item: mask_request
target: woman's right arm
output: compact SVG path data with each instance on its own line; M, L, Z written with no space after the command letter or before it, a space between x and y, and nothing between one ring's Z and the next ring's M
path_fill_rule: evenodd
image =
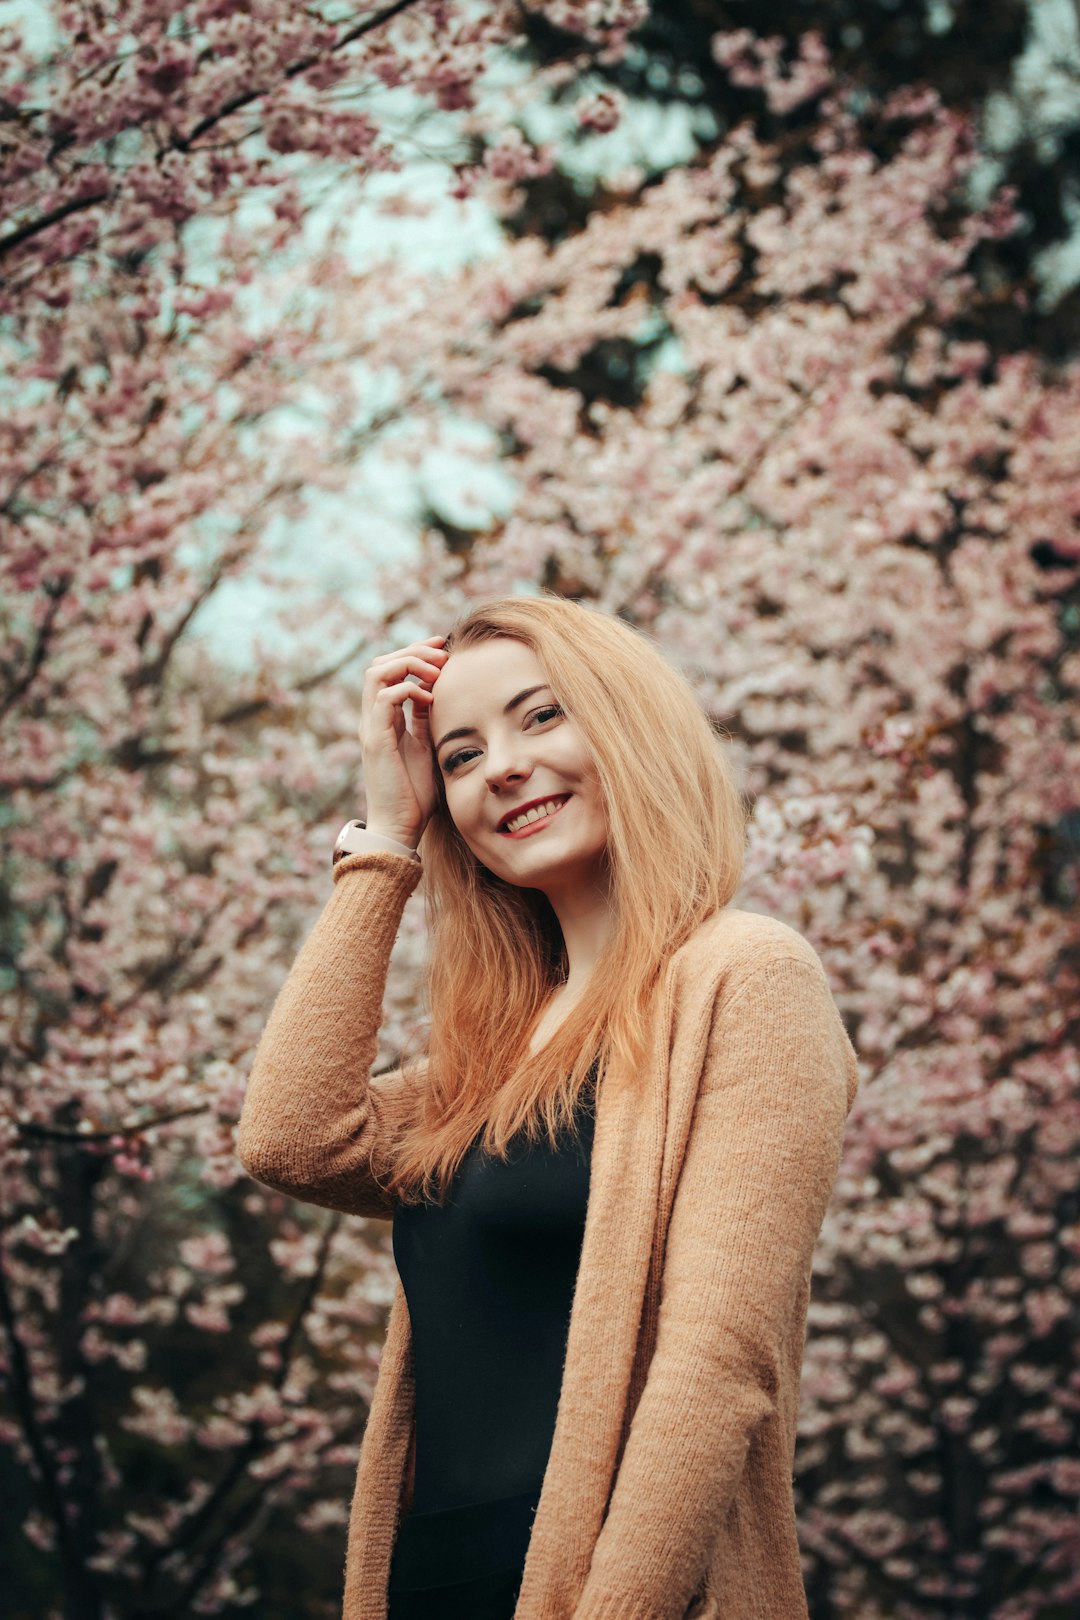
M362 1215L392 1218L395 1203L378 1184L391 1167L393 1143L405 1121L412 1098L401 1070L370 1079L376 1054L388 965L404 906L420 876L419 864L396 854L376 852L346 856L334 867L332 893L282 987L258 1046L238 1127L237 1154L246 1171L257 1180L304 1201Z
M379 1185L392 1167L395 1143L413 1108L415 1079L407 1080L400 1069L372 1078L389 962L404 906L420 878L420 863L392 851L374 850L341 858L333 869L333 891L279 993L257 1049L238 1128L237 1155L253 1178L305 1201L362 1215L392 1218L396 1201ZM374 660L365 677L361 726L370 830L415 848L436 799L427 723L432 688L444 661L440 636ZM413 701L413 731L405 727L404 702Z

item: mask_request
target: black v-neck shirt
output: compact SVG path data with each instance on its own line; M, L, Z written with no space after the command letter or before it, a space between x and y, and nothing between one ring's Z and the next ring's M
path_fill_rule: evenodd
M555 1151L545 1136L531 1147L521 1134L510 1143L508 1163L482 1151L477 1138L459 1168L444 1204L399 1205L393 1220L393 1252L409 1308L416 1391L416 1457L412 1514L425 1515L530 1494L537 1500L552 1441L588 1199L595 1104L595 1066L575 1112L576 1133L562 1130Z

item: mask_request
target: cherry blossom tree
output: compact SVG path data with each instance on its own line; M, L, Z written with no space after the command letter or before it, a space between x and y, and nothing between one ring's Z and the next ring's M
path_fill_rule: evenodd
M336 1611L343 1519L392 1278L382 1231L312 1214L245 1182L231 1143L248 1060L274 991L325 883L327 827L355 810L355 720L338 675L385 633L384 620L326 605L325 624L350 628L349 645L289 662L265 648L242 678L219 673L192 628L223 581L259 571L260 546L275 520L295 517L393 417L363 410L333 321L333 278L305 259L302 225L313 194L397 166L426 110L468 109L489 59L521 32L518 7L420 3L366 7L116 2L53 7L45 46L7 27L0 41L0 524L0 778L3 782L0 1249L1 1480L6 1507L25 1534L12 1595L20 1613L77 1620L262 1610L295 1616L295 1566L320 1551L304 1582L309 1615ZM636 7L568 2L552 8L585 54L619 49ZM399 989L387 1035L399 1039L415 1009ZM405 963L415 956L416 921L402 941ZM389 599L398 614L416 597L411 587Z
M948 0L947 4L901 4L878 0L756 0L752 8L720 0L697 0L693 6L655 4L626 56L597 70L598 78L638 107L699 118L714 131L742 117L755 99L730 81L710 48L717 32L744 22L789 57L809 30L819 32L836 67L852 90L862 89L879 99L916 82L937 90L944 106L972 118L980 158L966 185L969 195L985 196L988 186L1002 180L1019 188L1024 228L997 243L984 243L980 255L984 271L1027 286L1034 295L1026 300L1002 299L979 310L979 326L999 329L1010 345L1058 355L1076 349L1080 300L1069 242L1074 230L1077 131L1080 126L1080 16L1073 0ZM575 209L574 193L553 187L548 198L538 186L535 204ZM772 132L767 114L758 127ZM578 209L588 209L588 197L578 200Z

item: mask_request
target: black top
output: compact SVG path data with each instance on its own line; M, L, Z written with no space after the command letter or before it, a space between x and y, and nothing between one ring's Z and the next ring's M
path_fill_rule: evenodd
M409 1309L416 1388L416 1458L412 1514L423 1515L526 1495L537 1501L552 1441L588 1199L595 1102L595 1068L576 1109L577 1137L563 1130L553 1151L545 1135L531 1148L521 1134L510 1143L508 1162L482 1152L477 1138L459 1168L443 1205L398 1205L393 1222L393 1251Z

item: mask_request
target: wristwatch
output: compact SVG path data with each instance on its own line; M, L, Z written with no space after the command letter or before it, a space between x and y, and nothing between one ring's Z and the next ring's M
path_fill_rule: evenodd
M355 819L347 822L337 836L332 853L332 867L347 854L380 851L400 854L419 863L420 857L417 850L402 842L381 834L369 832L363 822Z

